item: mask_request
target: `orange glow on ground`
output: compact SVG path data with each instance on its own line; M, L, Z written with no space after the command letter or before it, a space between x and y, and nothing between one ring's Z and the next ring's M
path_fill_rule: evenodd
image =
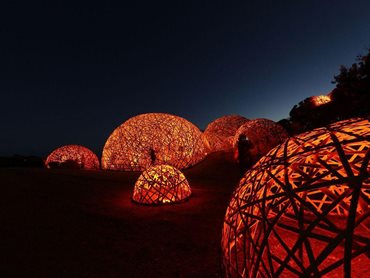
M168 165L157 165L145 170L136 182L133 195L133 200L138 203L145 204L158 205L168 203L174 203L186 200L191 194L191 189L184 175L180 171L173 167Z

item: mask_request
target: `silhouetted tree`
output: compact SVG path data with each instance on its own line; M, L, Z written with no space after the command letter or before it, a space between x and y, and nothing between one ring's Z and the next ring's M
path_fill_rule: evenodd
M292 134L296 134L332 123L337 121L354 117L360 117L370 115L370 49L366 55L357 57L357 62L348 68L341 66L339 74L335 76L333 83L337 85L329 95L331 102L317 104L317 97L308 97L292 108L289 115L289 119L280 120L280 123Z
M329 114L331 102L325 103L318 105L316 100L317 96L313 96L307 98L299 103L299 104L294 106L290 112L290 117L289 121L291 126L290 127L291 133L298 133L313 129L317 127L324 126L331 122Z
M336 119L339 120L348 118L365 116L370 114L370 48L366 56L357 56L357 62L348 68L341 66L339 74L334 77L333 83L336 84L336 88L332 91L331 96L333 104L335 104L333 108L333 113Z

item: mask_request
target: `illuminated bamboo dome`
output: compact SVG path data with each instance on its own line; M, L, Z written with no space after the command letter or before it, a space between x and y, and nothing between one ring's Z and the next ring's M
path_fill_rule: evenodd
M99 169L99 161L96 155L92 151L87 148L83 146L77 145L67 145L56 149L48 156L45 162L45 166L48 168L71 168L92 169Z
M204 132L204 134L209 143L212 152L221 151L229 151L233 149L232 142L233 138L236 132L240 126L248 122L247 118L237 115L228 115L222 117L215 120L209 124Z
M369 164L370 154L370 119L352 119L308 132L289 139L272 150L244 175L234 193L225 216L222 237L223 263L228 277L342 277L352 275L358 277L367 277L370 270L370 168Z
M311 99L315 106L320 106L328 103L332 100L331 99L330 95L320 95L318 96L313 96Z
M253 160L256 161L264 155L274 147L281 143L288 138L288 134L284 128L280 125L271 120L267 119L260 118L260 119L251 120L244 124L237 130L233 139L233 143L234 149L238 148L238 142L240 135L245 135L251 143L252 147L251 152L251 156L253 156Z
M134 171L143 171L151 165L162 164L168 164L180 169L188 167L195 164L206 157L207 147L206 141L201 131L194 125L183 118L169 114L159 113L148 113L131 118L115 129L108 139L104 147L102 157L102 169Z
M186 200L191 194L191 189L184 175L177 169L168 165L157 165L149 168L143 172L136 182L133 195L133 200L138 203L155 205L180 202Z

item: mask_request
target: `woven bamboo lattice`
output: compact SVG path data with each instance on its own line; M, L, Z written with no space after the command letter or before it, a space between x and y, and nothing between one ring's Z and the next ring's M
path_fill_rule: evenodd
M340 122L327 127L314 130L291 138L272 150L247 172L234 192L225 216L222 237L223 263L228 277L319 277L323 276L338 277L353 275L357 277L366 277L370 269L370 169L369 165L370 153L370 119L353 119Z
M48 156L45 162L45 166L48 168L59 167L66 163L71 162L75 163L79 168L86 169L99 169L99 161L96 155L92 151L87 148L83 146L77 145L67 145L56 149Z
M143 172L136 182L133 195L133 200L138 203L156 205L168 203L174 203L183 201L189 198L191 194L191 189L183 173L171 166L167 165L157 165L149 168Z
M205 130L204 134L210 145L210 149L212 152L221 151L231 151L233 147L232 144L232 140L236 132L240 126L248 122L247 118L237 115L228 115L217 119L210 123Z
M271 149L281 143L288 138L288 134L283 127L273 121L266 119L257 119L251 120L244 124L237 130L233 139L233 146L235 151L238 147L238 140L240 135L245 135L251 143L252 143L253 147L250 151L253 158L256 161L264 155L268 153Z
M180 169L191 166L204 159L207 153L207 144L203 134L197 127L188 121L180 117L168 114L160 113L148 113L131 118L115 129L108 139L104 147L102 157L102 169L133 171L142 171L152 165L164 164L168 164Z
M320 106L324 104L329 103L331 101L331 97L327 95L321 95L317 96L313 96L311 99L315 106Z

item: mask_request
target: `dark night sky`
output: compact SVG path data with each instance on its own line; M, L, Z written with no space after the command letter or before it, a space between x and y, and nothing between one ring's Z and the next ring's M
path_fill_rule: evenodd
M45 155L57 146L74 143L85 145L100 154L106 139L117 126L132 116L148 112L168 112L184 117L202 128L215 118L228 114L238 114L251 118L264 117L277 120L287 117L292 106L308 96L329 92L334 87L331 83L341 64L350 65L358 54L364 53L370 44L370 1L233 1L196 1L145 1L119 8L42 9L29 7L0 9L0 90L1 94L0 125L0 155L24 154Z

